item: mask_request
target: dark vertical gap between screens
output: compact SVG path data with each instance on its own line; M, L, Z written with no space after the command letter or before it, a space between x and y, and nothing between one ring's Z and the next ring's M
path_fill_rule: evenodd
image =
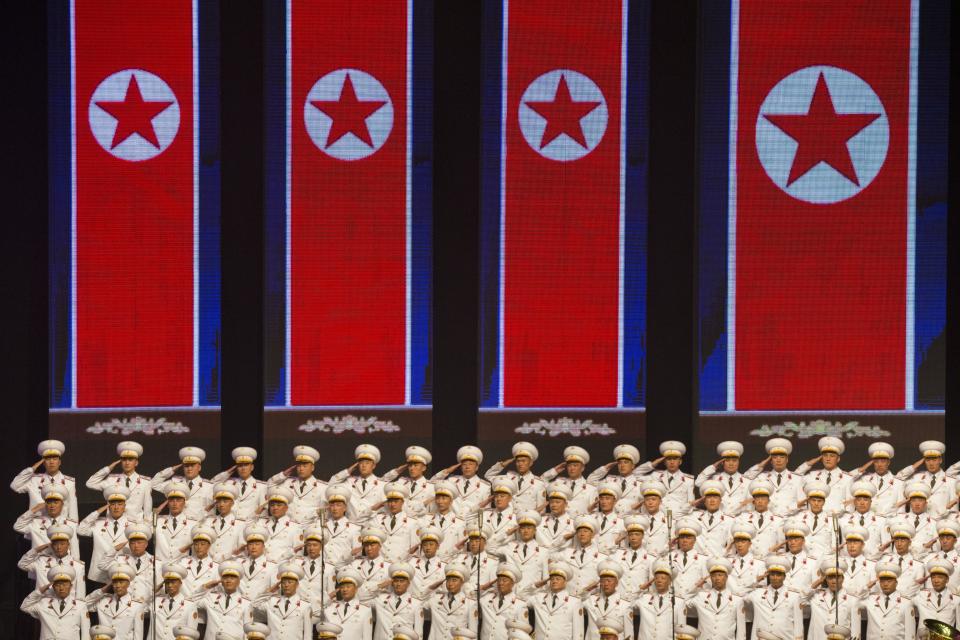
M960 199L960 155L960 84L956 70L960 68L960 48L955 44L951 46L950 67L954 72L950 74L950 86L948 174L949 193L948 198L947 281L946 320L947 340L945 397L945 442L948 451L960 452L960 419L957 410L960 405L960 330L957 320L960 315L960 241L960 225L957 215ZM956 6L949 6L951 34L956 32L958 10Z
M263 259L264 255L263 178L264 125L263 44L263 4L259 2L238 3L222 0L220 4L221 34L221 71L222 245L222 401L221 458L225 467L230 465L230 451L237 446L252 446L263 452ZM257 477L267 477L274 471L258 468Z
M481 96L481 3L437 2L435 15L434 192L434 389L433 393L434 459L439 465L454 460L458 446L477 441L478 376L480 128Z
M697 414L696 301L697 282L695 113L696 81L697 4L691 0L654 2L651 9L650 130L650 201L648 235L648 329L647 452L654 458L661 440L674 439L691 444Z

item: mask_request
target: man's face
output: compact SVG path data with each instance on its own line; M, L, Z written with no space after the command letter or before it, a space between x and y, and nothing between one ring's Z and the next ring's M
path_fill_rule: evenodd
M592 540L594 536L594 532L591 528L587 527L581 527L576 530L577 539L581 546L585 547L591 544Z
M557 516L564 514L566 509L566 500L559 498L549 498L548 502L550 511L553 514Z
M507 508L510 504L511 500L511 496L509 493L501 492L496 492L493 496L493 503L495 508L502 511Z
M136 557L142 556L145 552L147 548L147 540L143 539L133 539L128 542L132 555Z
M357 586L352 582L341 582L339 585L339 589L342 599L348 601L352 600L355 596L357 591Z
M888 458L874 458L874 470L877 474L882 475L887 473L891 464L891 460Z
M563 576L559 575L549 575L549 585L551 592L556 593L560 592L564 590L566 586L566 580Z
M616 500L615 496L607 494L601 494L598 498L598 505L601 512L607 514L612 512L616 504Z
M617 588L618 582L617 578L610 576L602 576L599 580L601 591L606 597L614 594Z
M920 497L914 497L910 499L910 508L912 513L917 514L921 514L926 511L927 499Z
M511 578L507 576L502 575L497 577L497 584L498 592L503 595L508 594L512 592L514 586L514 582Z
M658 592L662 593L666 592L669 588L671 580L669 574L663 572L659 572L655 574L653 581L655 587Z
M644 496L643 500L646 510L650 513L656 513L659 511L661 503L661 497L657 495L653 494Z
M460 469L463 476L468 478L474 476L477 471L478 465L475 461L471 460L463 460L460 464Z
M949 580L949 577L943 574L939 573L935 573L930 576L931 583L934 589L938 591L942 591L946 586Z
M767 511L769 507L769 496L765 495L754 495L753 498L753 504L755 511L763 513Z
M812 513L818 514L822 512L825 502L824 498L818 497L809 497L808 500L808 504Z
M884 595L889 595L895 591L897 587L897 579L890 577L882 577L879 579L880 589Z
M54 475L60 470L62 459L58 454L57 456L47 456L43 458L43 465L46 473L50 475Z
M822 462L824 469L829 471L835 469L838 465L840 458L839 454L832 452L824 452L822 455Z
M912 540L909 538L899 537L894 539L894 547L897 553L901 555L905 555L909 550Z
M957 539L955 536L948 534L941 534L939 537L940 546L943 551L952 551L956 544Z
M121 468L123 472L128 475L132 474L136 469L139 462L139 458L131 457L125 457L121 459Z
M924 460L926 470L930 473L935 473L939 472L941 467L942 461L942 457L938 456L939 457L925 457Z
M292 597L296 593L298 586L298 580L291 578L282 578L281 581L280 588L282 595L288 597Z
M394 592L398 595L403 595L407 590L409 586L410 582L408 578L400 576L394 576L391 581Z
M717 590L722 591L725 587L727 582L728 576L725 571L714 571L710 573L710 578L712 586Z
M536 529L534 525L530 524L524 524L519 526L520 539L524 542L528 542L534 539L536 533Z
M221 578L222 585L224 589L227 593L233 593L237 590L240 581L238 576L230 575L226 575Z
M573 479L577 479L582 477L584 466L582 462L575 460L570 460L566 462L566 471L569 478Z
M485 539L481 537L475 537L477 536L469 538L467 547L469 552L473 554L477 554L483 551L485 547Z
M629 458L619 458L616 462L619 475L626 477L632 475L635 467L635 463Z
M788 462L788 456L784 454L771 454L771 464L775 472L781 472L785 470L787 466Z
M70 547L70 542L67 540L56 540L51 542L51 548L55 556L59 558L66 556L69 551Z
M439 546L437 542L433 540L426 540L421 543L421 549L424 556L428 558L431 558L435 556L437 552Z
M254 468L254 463L239 463L236 468L236 472L239 478L246 480L250 478L253 472Z
M48 517L55 518L59 517L62 512L63 506L63 501L58 499L49 499L45 501L46 512Z
M734 541L734 547L736 551L739 556L744 556L750 551L752 540L744 538L736 538Z
M407 468L408 475L413 479L418 479L423 477L427 466L423 463L418 461L413 462L409 462Z
M285 502L277 500L271 500L269 503L269 512L271 517L278 519L286 515L288 508L288 504Z
M714 494L710 494L704 497L704 506L708 512L713 513L719 510L721 503L721 497Z
M402 512L404 504L404 500L399 498L391 498L387 500L387 507L389 514L396 515Z
M779 589L783 585L785 578L785 572L774 571L768 573L768 581L770 585L775 589Z
M246 547L247 553L249 557L254 558L258 558L263 554L265 546L263 541L256 540L252 540L247 542Z
M366 459L362 459L358 461L358 471L361 477L366 477L370 476L373 472L375 468L376 464L372 460Z
M345 515L346 511L346 503L340 500L329 503L329 508L331 515L334 519L340 519Z
M230 514L234 502L233 498L224 497L216 499L216 505L217 511L220 516L225 516Z
M58 580L53 583L53 589L58 599L65 599L69 596L72 586L72 582L68 580Z
M118 519L124 514L125 510L125 504L126 504L124 500L113 500L109 502L108 510L110 514L113 519Z
M829 575L825 577L825 582L829 590L834 591L838 591L842 587L842 583L843 577L838 575Z
M678 456L670 456L665 459L665 466L667 471L671 473L678 471L682 463L682 458Z
M181 497L169 497L167 500L167 506L169 511L171 515L178 516L183 512L185 505L185 499Z
M192 480L199 476L201 469L201 465L198 463L184 463L182 469L184 477L188 480Z
M462 579L456 576L451 575L451 576L446 577L445 584L448 592L455 594L459 593L462 586Z
M182 584L181 579L164 579L164 587L165 593L169 596L173 597L179 594Z
M126 595L129 589L130 581L126 579L113 579L112 584L114 593L119 597L122 597Z
M862 514L867 514L871 508L872 502L872 498L865 496L858 496L854 498L854 506L857 513Z
M787 547L790 553L796 554L801 552L804 548L805 538L801 536L791 536L786 538Z
M726 473L731 475L735 473L739 470L740 458L738 457L725 457L723 460L723 469Z
M678 547L680 551L687 552L691 551L693 548L696 540L695 536L687 534L681 534L678 538Z
M205 558L209 552L210 542L206 540L202 539L195 539L192 544L192 548L194 556L201 558Z
M318 540L312 539L305 541L304 546L305 551L308 557L312 559L316 559L321 555L322 547L321 543Z
M452 497L445 494L438 494L435 498L435 503L437 506L440 513L447 513L451 507L452 501Z
M846 541L846 547L848 554L852 557L859 557L862 553L864 545L864 541L850 539Z
M644 532L640 530L630 530L627 535L628 542L631 549L639 549L642 545L644 537Z
M363 543L363 548L365 556L370 559L374 559L379 557L381 549L381 543L374 541Z
M530 457L522 455L516 457L514 461L516 468L517 472L522 475L527 473L530 469L532 465L532 461Z
M313 462L306 461L296 462L296 474L298 479L303 480L307 480L313 476L315 466Z

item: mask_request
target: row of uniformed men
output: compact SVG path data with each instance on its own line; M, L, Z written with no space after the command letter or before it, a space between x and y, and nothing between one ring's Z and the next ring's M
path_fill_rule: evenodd
M516 484L513 484L513 478L508 475L503 475L493 476L496 480L493 492L495 497L494 502L498 502L497 498L501 498L507 496L507 500L500 502L506 502L509 506L509 498L512 493L518 493L519 485L521 487L526 476L521 473L516 473L517 479ZM184 483L179 482L175 478L172 482L168 481L164 481L168 490L168 502L172 511L179 498L183 498L185 502L196 496L196 487L191 485L191 480L188 480ZM353 467L360 466L361 475L354 479L353 485L358 485L364 490L368 489L364 481L372 475L368 472L365 476L363 468L365 462L375 464L379 457L379 452L368 445L363 445L357 450L358 464ZM298 482L294 483L293 490L299 489L302 494L304 490L305 479L302 476L301 467L308 463L312 467L313 462L318 458L318 454L307 447L299 447L294 451L297 456L296 474ZM110 501L119 511L120 505L127 501L121 499L129 496L126 485L134 484L140 486L140 481L132 482L128 474L123 474L127 476L126 482L114 482L112 490L108 485L108 490L110 494L115 500ZM219 487L215 495L219 514L219 524L222 529L226 520L223 515L229 516L229 509L222 508L222 503L229 499L236 498L237 494L234 492L233 496L225 495L231 493L229 488ZM273 492L276 496L285 498L285 500L270 500L272 513L274 511L272 503L277 502L277 510L279 510L281 504L289 505L293 496L294 491L285 492L282 486L285 482L275 476L270 485L278 490ZM557 483L550 492L550 502L569 502L572 497L572 492L569 488ZM185 469L192 465L198 465L203 456L202 452L194 448L185 448L181 453ZM522 449L518 452L516 446L514 451L519 468L525 457L529 460L535 459L536 454L535 449L528 443L519 443L518 446ZM648 482L643 492L644 496L644 502L648 502L647 498L654 497L664 498L666 491L663 490L667 487L657 487L657 482ZM616 488L610 485L614 484L609 482L605 485L608 491L604 491L604 485L598 491L598 503L604 502L604 495L618 499L614 502L618 507L621 503L622 495L617 495ZM418 448L412 448L408 452L408 456L409 466L413 467L418 463L426 465L423 461L423 453L427 457L426 462L429 462L429 453L424 450L417 451ZM131 454L135 454L138 459L142 451L136 443L122 443L120 447L122 460L129 459ZM496 525L500 525L502 521L507 520L512 514L505 515L505 510L498 505L496 509L492 510L484 516L488 521L496 517L498 521ZM408 495L403 485L390 487L393 489L387 493L398 494L387 500L388 508L390 503L395 501L399 502ZM107 526L99 528L99 531L109 533L111 529L113 534L117 534L120 529L118 518L113 517L113 522L112 527L109 524L110 517L114 515L113 511L114 507L111 507L111 516L105 519ZM569 540L572 536L572 532L566 531L574 525L572 528L578 530L586 527L581 527L572 522L572 518L568 517L564 523L564 535L559 539L564 540ZM403 518L406 525L407 521L407 515L401 506L401 510L397 511L390 515L391 524L388 528L394 533L392 530L396 528L396 522L397 518ZM249 451L239 450L234 454L239 466L250 464L255 456L255 451L248 461L243 459ZM48 482L46 487L41 487L41 498L42 497L54 497L55 491L50 490L58 483L54 482ZM466 458L475 457L471 448L465 448L461 452L462 461L471 462L479 462L479 460L466 460ZM702 491L707 498L705 502L710 502L709 496L714 495L711 486L717 484L708 482L704 483L707 487L705 491L701 486ZM240 495L243 495L244 490L247 486L245 480L238 476L232 484L240 486ZM571 462L576 463L576 460L570 461L571 457L577 457L578 451L568 452L568 458L567 467L571 467ZM336 500L330 501L331 511L332 513L338 501L344 504L350 503L349 499L341 501ZM440 493L442 498L444 493L453 493L458 488L455 482L452 487L448 487L451 491L444 491L442 488ZM167 477L173 474L174 469L169 469L161 473L159 477ZM557 532L560 518L554 518L553 525L553 533ZM275 533L279 519L275 517L275 514L271 514L273 519L273 533ZM289 552L290 546L276 544L272 546ZM99 568L98 570L103 572L104 558L101 558L99 562L95 563ZM192 534L194 532L192 527L181 526L181 531L188 531ZM286 477L286 474L293 472L295 468L291 468L282 474L278 474L278 476ZM297 530L295 526L291 527L288 520L283 528ZM681 453L682 455L683 451L674 451L667 449L666 454ZM667 445L677 447L683 447L678 443L664 443ZM548 517L557 515L551 503L551 512ZM336 529L337 518L330 518L334 523L334 534ZM176 519L171 523L171 529L176 530ZM758 493L762 493L762 491L751 491L754 495L754 503ZM759 516L759 524L763 527L763 515ZM363 507L369 512L375 510L370 508L370 504ZM711 512L708 506L700 516ZM43 506L51 502L57 502L55 500L45 500ZM56 453L62 453L62 445L54 442L54 446L59 445L61 450ZM546 545L548 549L556 549L557 546ZM614 512L609 512L609 518L615 517ZM50 456L44 454L44 464ZM370 481L371 485L380 481L375 479ZM385 519L388 514L380 514L381 519ZM344 472L348 474L353 471L352 467ZM372 464L368 465L368 471L372 471ZM598 515L604 511L600 505ZM478 479L477 483L478 489L482 486ZM374 507L379 509L382 505L378 503ZM602 519L605 521L609 520L606 514ZM355 487L348 487L351 494ZM533 454L525 450L533 448ZM41 486L44 474L35 474L41 476ZM668 461L671 457L676 458L676 456L667 455ZM453 514L450 519L455 521L455 514ZM108 473L111 467L106 467L105 469ZM817 516L815 513L812 517L817 520ZM442 526L443 517L441 514L440 518ZM824 442L821 442L821 448L824 448ZM453 469L448 469L441 473L448 472ZM399 468L393 472L395 473L400 472ZM414 480L412 472L410 480ZM91 566L91 574L95 568ZM217 520L217 515L211 517ZM574 472L570 476L577 476ZM184 484L186 484L186 491L184 491ZM759 486L752 486L756 490ZM768 451L771 447L768 442ZM329 490L324 495L329 495ZM667 479L667 485L671 481ZM572 487L576 487L575 481ZM345 524L351 524L348 520ZM422 460L417 460L418 456ZM466 473L465 477L470 477ZM758 485L758 483L753 483L753 485ZM716 485L712 488L716 490ZM46 491L46 496L42 495ZM51 521L55 521L55 516ZM158 547L158 557L160 556ZM352 558L352 553L348 557ZM435 499L434 502L440 502ZM356 514L359 510L354 511ZM409 482L406 484L414 484ZM385 498L387 494L383 494ZM226 515L223 511L227 511ZM98 514L90 514L95 516ZM539 542L539 534L537 537ZM565 545L557 545L561 547ZM762 551L759 555L763 555ZM344 488L340 487L341 491ZM538 517L538 514L533 516ZM528 548L525 545L524 549ZM180 553L183 553L182 548ZM930 443L923 443L927 445ZM176 494L183 494L182 496ZM45 445L50 443L44 443Z

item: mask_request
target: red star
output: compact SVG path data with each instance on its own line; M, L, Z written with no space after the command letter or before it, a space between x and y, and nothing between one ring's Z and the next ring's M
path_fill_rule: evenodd
M792 114L766 115L764 117L798 143L787 185L788 187L822 161L856 185L860 186L846 142L881 116L878 114L837 114L824 77L821 72L808 111L806 115Z
M370 101L359 101L356 94L350 75L347 73L337 101L311 101L311 104L332 119L325 146L329 147L349 133L353 134L372 149L373 145L366 119L388 103L385 101L374 100Z
M111 145L111 150L134 134L138 134L145 140L159 150L160 146L152 121L158 115L174 103L173 101L144 101L139 86L136 75L131 74L128 86L123 101L108 101L96 102L97 106L104 110L117 120L117 124Z
M562 74L552 101L533 101L524 103L547 121L540 145L541 149L561 135L565 134L584 148L588 148L583 129L581 120L600 105L601 101L573 101L564 75Z

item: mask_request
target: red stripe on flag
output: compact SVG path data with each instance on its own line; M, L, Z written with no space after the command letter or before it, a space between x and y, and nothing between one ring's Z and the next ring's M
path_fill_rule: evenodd
M290 249L290 403L296 405L404 404L405 398L406 292L406 173L407 7L405 2L293 0L291 8L291 92ZM320 142L323 147L369 149L377 143L376 131L372 131L381 101L364 94L363 76L349 71L350 85L342 78L336 84L337 94L307 105L309 91L319 79L339 69L355 69L374 77L388 92L394 119L385 143L376 152L360 159L341 160L322 151L307 132L306 114L318 119L323 113L334 121Z
M910 58L910 1L890 0L854 3L746 0L740 6L736 176L736 409L900 409L904 408L909 96ZM790 196L767 175L758 153L758 114L768 93L789 74L817 64L835 67L858 75L879 97L889 123L889 147L877 177L849 199L831 203L813 203ZM817 114L822 119L775 116L776 110L766 112L768 122L800 143L795 155L784 155L790 183L800 184L801 174L816 162L824 161L835 167L825 185L843 186L861 178L866 165L843 143L874 118L836 114L875 114L876 110L863 104L842 106L843 87L839 83L830 88L830 98L810 80L802 91L810 103L806 116ZM829 198L829 193L817 186L819 196Z
M619 241L621 140L620 135L622 4L607 0L590 3L588 11L576 0L527 0L509 3L506 61L507 79L504 197L503 350L504 406L617 406L618 363ZM606 128L596 148L577 160L561 161L545 158L525 138L520 127L521 99L528 87L544 73L559 69L574 71L587 77L601 90L608 114ZM563 128L570 133L558 139L583 148L589 137L577 129L577 119L593 101L579 89L575 77L564 73L563 82L553 80L547 96L525 103L548 121L539 140L534 134L533 145L545 145ZM552 110L551 102L576 102L572 119Z
M76 178L75 208L76 404L85 407L193 404L194 233L193 100L193 3L183 0L108 1L77 1L74 10ZM109 126L117 119L117 130L107 146L154 136L151 115L165 103L142 81L134 90L126 76L122 78L126 92L91 102L95 91L108 76L129 69L141 69L160 77L172 90L179 110L179 127L169 147L151 159L128 161L114 156L95 139L91 117L105 118ZM145 102L139 112L124 107L137 107L138 98Z

